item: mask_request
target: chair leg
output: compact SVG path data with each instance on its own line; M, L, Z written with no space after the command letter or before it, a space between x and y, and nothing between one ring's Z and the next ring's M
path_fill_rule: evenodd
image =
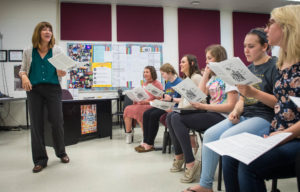
M217 187L218 191L221 191L222 181L222 157L220 157L219 160L219 167L218 178L218 182Z
M271 192L280 192L279 188L278 190L277 187L277 179L272 179L272 187Z
M168 139L169 151L169 155L171 152L171 150L172 142L171 138L168 131Z
M169 142L168 141L169 137L168 139L168 133L166 129L163 136L163 144L162 149L162 153L166 153L166 149Z

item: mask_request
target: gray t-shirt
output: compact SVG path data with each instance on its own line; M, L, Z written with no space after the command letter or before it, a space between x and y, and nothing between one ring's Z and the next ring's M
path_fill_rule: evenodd
M266 63L256 66L253 63L248 66L249 70L259 78L263 81L262 82L253 86L258 89L267 93L272 94L273 94L273 88L275 84L277 76L279 75L278 69L276 67L277 58L275 57L271 57ZM244 111L242 115L246 117L260 117L270 122L271 122L272 119L274 115L274 109L269 107L256 99L255 98L245 97Z

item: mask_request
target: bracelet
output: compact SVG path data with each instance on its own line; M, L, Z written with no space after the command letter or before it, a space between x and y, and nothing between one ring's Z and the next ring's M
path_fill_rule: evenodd
M173 102L173 97L171 97L171 102Z
M162 97L164 100L165 96L165 93L163 93Z

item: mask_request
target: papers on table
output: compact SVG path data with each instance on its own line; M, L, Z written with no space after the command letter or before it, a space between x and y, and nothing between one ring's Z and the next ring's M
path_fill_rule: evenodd
M174 106L176 103L172 102L168 102L159 100L154 100L150 102L150 105L156 108L158 108L164 110L172 110Z
M199 102L206 101L206 94L201 91L190 78L186 78L178 84L176 86L172 87L175 91L179 93L182 97L186 98L189 102Z
M162 96L164 92L150 83L144 88L149 92L154 96L157 97L162 97Z
M76 64L76 62L69 57L62 53L61 53L57 55L52 57L53 58L48 59L48 60L56 69L65 71L70 68L74 67Z
M224 81L229 84L232 85L239 85L237 84L246 85L253 85L261 82L261 79L255 76L245 65L238 57L233 57L235 58L228 59L224 61L220 62L210 62L208 65L211 70L219 77Z
M292 133L279 133L275 135L264 138L252 134L246 133L243 133L236 135L205 144L209 148L222 156L225 155L230 156L248 165L257 158L268 151L274 147L290 135Z
M298 108L300 108L300 97L289 96L289 97Z
M142 87L137 87L131 90L125 92L127 93L125 93L132 101L137 102L145 100L149 98L149 96Z

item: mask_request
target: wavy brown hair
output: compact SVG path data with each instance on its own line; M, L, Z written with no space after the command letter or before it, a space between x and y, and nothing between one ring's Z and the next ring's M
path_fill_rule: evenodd
M216 59L215 60L216 62L220 62L225 60L227 59L227 55L226 51L224 47L218 44L214 44L209 46L205 49L205 53L210 52L211 56Z
M50 49L54 47L55 42L55 38L54 38L52 25L48 22L44 22L46 21L42 22L41 22L37 24L34 30L32 37L32 42L33 48L39 48L37 49L41 48L41 33L42 29L46 28L44 27L50 28L51 32L52 32L52 36L50 41L48 45L49 50Z
M154 82L157 78L157 74L155 68L152 66L146 66L145 69L149 69L149 70L151 74L152 79Z
M183 58L186 57L188 61L189 67L189 78L191 78L191 77L194 73L201 74L199 70L197 58L195 55L189 54L187 54L183 56ZM183 78L186 78L187 77L183 72Z

